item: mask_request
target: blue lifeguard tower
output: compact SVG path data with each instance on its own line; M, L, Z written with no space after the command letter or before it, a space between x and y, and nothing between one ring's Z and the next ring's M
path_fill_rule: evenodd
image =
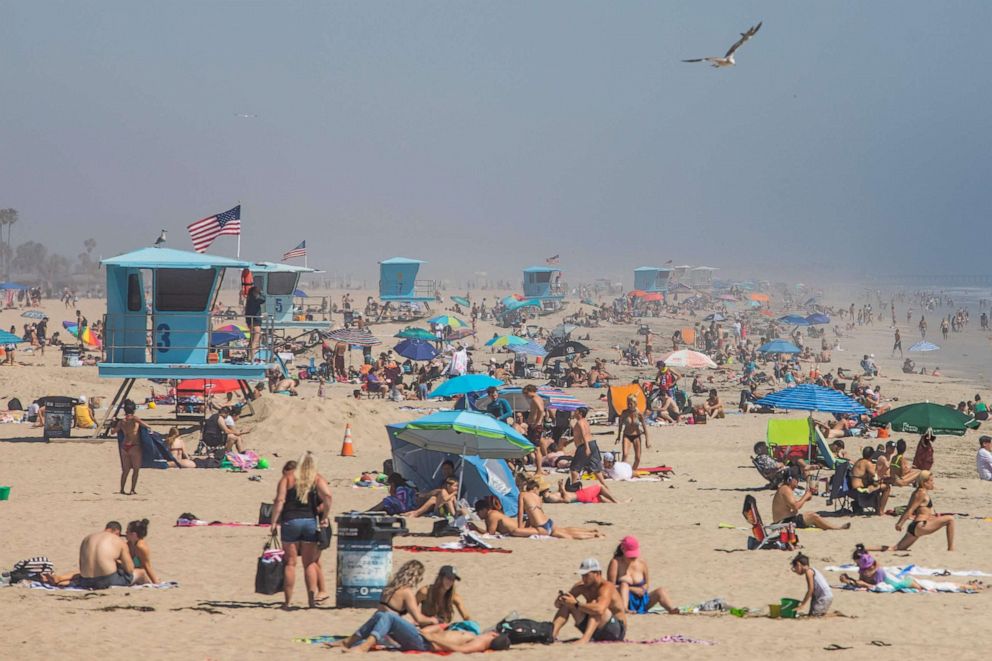
M417 279L420 267L425 262L421 260L399 257L395 257L379 262L379 298L385 302L411 303L428 302L435 300L437 292L437 281L431 280Z
M116 415L137 379L233 379L239 381L245 395L251 394L247 381L264 379L268 364L222 362L210 347L211 315L226 269L251 268L251 262L174 249L149 247L101 261L106 270L107 311L104 320L103 350L105 359L98 366L99 377L124 379L103 421ZM151 296L146 298L146 286Z
M263 309L263 315L271 321L271 325L274 330L280 330L308 332L314 330L330 329L330 321L304 320L297 320L294 299L298 297L300 276L305 273L315 273L315 269L279 263L259 262L251 266L254 285L258 286L266 300Z
M663 267L652 267L642 266L634 270L634 289L650 293L662 293L667 292L672 269Z
M523 269L523 294L526 299L536 299L541 301L543 310L548 311L558 309L561 305L564 295L561 270L557 268L538 266Z

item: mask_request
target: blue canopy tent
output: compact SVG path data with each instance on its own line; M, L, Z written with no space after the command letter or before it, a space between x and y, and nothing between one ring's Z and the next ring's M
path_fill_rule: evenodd
M813 411L843 414L865 414L869 411L858 402L837 390L813 384L803 384L798 386L781 390L759 399L755 404L782 409L810 411L810 419ZM831 454L810 421L809 457L812 458L812 446L817 443L821 456L827 459L828 468L832 468Z
M756 350L760 353L779 353L796 354L801 353L801 350L796 346L787 340L777 339L766 343Z
M485 459L473 456L462 457L457 454L429 450L401 440L396 436L406 425L387 425L394 469L421 492L439 487L440 465L446 460L453 461L456 471L461 473L461 495L471 503L487 496L496 496L500 501L506 514L514 518L517 513L518 490L515 485L512 471L504 459Z

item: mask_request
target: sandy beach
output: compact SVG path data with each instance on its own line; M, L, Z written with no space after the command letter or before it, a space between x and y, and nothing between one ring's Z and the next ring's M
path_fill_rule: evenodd
M488 627L512 611L537 620L551 620L556 592L571 585L580 560L592 555L605 564L622 536L638 535L655 584L665 586L678 606L691 606L718 597L751 611L744 619L725 614L647 615L630 617L628 639L647 640L678 634L713 644L521 647L504 654L508 657L566 653L577 658L600 658L606 653L624 657L757 658L782 650L801 657L904 659L939 653L977 659L992 638L987 629L988 594L874 594L839 590L838 573L825 572L834 588L834 617L793 621L767 619L767 605L785 597L802 598L805 584L788 569L789 551L747 551L741 507L745 495L754 494L767 524L773 498L748 460L753 442L763 439L769 416L734 413L706 425L650 427L651 446L642 463L675 467L671 481L612 483L615 495L631 504L547 505L549 513L560 525L597 526L607 537L591 541L503 539L496 543L513 553L490 555L394 552L394 566L414 557L425 563L430 578L442 564L455 564L463 579L458 587L475 620ZM174 528L179 513L192 512L202 519L254 522L261 502L272 502L278 470L258 471L260 483L243 474L207 469L142 471L137 496L118 495L119 459L115 442L42 443L40 430L25 424L0 424L0 484L12 486L10 501L0 503L0 567L6 570L18 559L46 554L61 572L76 567L79 540L109 520L150 519L149 540L160 575L179 584L174 590L114 589L97 592L53 592L12 587L0 589L0 608L7 618L0 657L38 660L69 652L74 658L93 658L123 646L146 657L183 659L308 658L335 653L293 638L349 633L369 615L368 610L327 608L280 611L281 597L253 594L254 564L268 533L263 527ZM313 451L332 489L335 512L370 508L385 492L353 487L362 470L379 469L389 453L384 426L423 414L386 400L352 400L350 385L332 385L322 400L309 382L297 398L264 396L255 415L241 420L252 446L278 466L306 450ZM960 437L940 437L936 443L937 509L969 514L957 520L957 552L947 553L942 533L921 540L907 553L879 553L882 563L992 572L987 550L992 542L992 483L976 479L977 432ZM877 354L886 399L957 403L988 386L948 363L942 378L901 374L899 358L890 359L891 331L886 322L856 329L830 365L855 369L862 353ZM61 368L57 351L35 356L20 350L14 367L0 367L1 395L27 402L47 394L111 396L118 383L98 378L94 367ZM800 531L802 547L817 568L848 562L855 543L893 544L902 536L894 530L894 517L853 517L850 531ZM616 359L614 347L636 337L637 324L588 329L593 357ZM952 351L963 353L987 340L972 322ZM619 383L653 375L653 369L610 366ZM686 320L662 317L645 320L662 339ZM338 457L346 422L352 426L357 458ZM495 328L482 321L474 355L477 366L490 356L482 344ZM599 411L601 389L575 388L569 391ZM614 427L592 428L603 449L613 449ZM329 585L334 586L335 556L333 546L321 560ZM728 405L736 402L739 388L721 379L721 395ZM97 319L103 301L82 300L84 314ZM65 315L60 303L47 301L44 308L56 323ZM890 506L906 504L912 489L896 488ZM400 324L372 327L387 343ZM0 321L5 327L18 322L18 311L3 311ZM410 521L411 532L429 532L430 520ZM834 508L818 497L808 508L829 512ZM445 407L445 402L407 402L425 408ZM134 393L143 399L152 384L137 384ZM824 651L831 643L852 648L835 654ZM305 595L298 586L297 605L305 605ZM918 438L905 436L912 452ZM561 314L541 321L553 326ZM564 637L578 636L570 624ZM415 536L397 543L422 543Z

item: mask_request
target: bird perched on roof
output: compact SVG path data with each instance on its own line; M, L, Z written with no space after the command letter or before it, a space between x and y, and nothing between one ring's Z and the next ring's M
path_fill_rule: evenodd
M740 39L732 45L723 57L716 57L716 56L694 59L681 60L688 63L709 62L714 68L721 68L733 66L736 64L734 57L735 51L755 35L762 26L762 22L759 23L740 35Z
M164 246L167 240L167 231L164 229L162 229L159 236L154 243L154 247L160 247Z

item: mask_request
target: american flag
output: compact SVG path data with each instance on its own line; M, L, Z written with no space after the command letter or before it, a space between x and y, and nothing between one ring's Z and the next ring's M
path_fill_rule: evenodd
M555 255L546 259L546 263L549 265L555 265L559 264L560 258L560 254Z
M283 254L283 261L293 258L297 258L306 257L307 254L306 249L306 242L304 239L298 246L291 250Z
M242 206L239 205L222 213L202 219L191 224L187 228L196 252L204 252L219 235L240 235L241 231L240 216Z

